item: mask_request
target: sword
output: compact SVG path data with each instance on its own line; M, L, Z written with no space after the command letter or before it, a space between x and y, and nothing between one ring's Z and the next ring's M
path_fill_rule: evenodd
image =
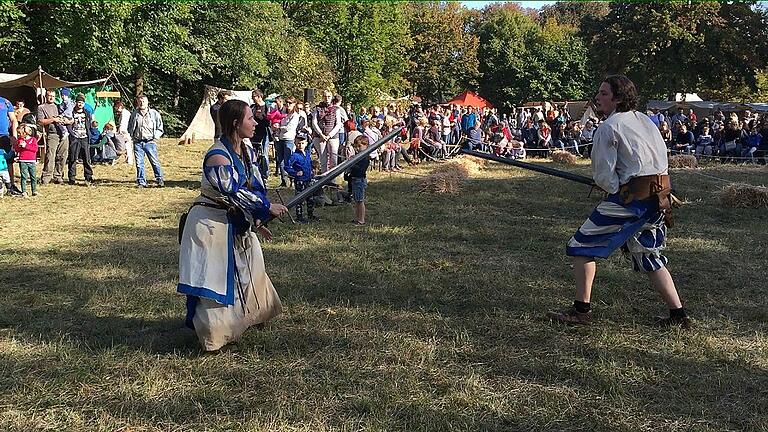
M391 140L401 132L402 127L395 127L392 131L374 143L370 145L364 150L320 176L316 176L316 183L308 187L305 190L289 199L284 205L289 209L304 201L322 187L330 183L350 167L368 156L377 149ZM269 220L261 222L261 227L274 218L270 215Z
M588 177L566 171L556 169L535 164L523 162L494 155L470 150L462 149L458 152L475 157L511 165L530 170L581 183L594 188L599 188L595 183L593 179Z

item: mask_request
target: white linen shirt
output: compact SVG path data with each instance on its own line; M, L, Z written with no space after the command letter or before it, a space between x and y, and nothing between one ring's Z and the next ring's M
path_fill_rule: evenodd
M598 186L610 194L617 193L620 186L626 184L631 178L635 177L667 173L668 169L667 150L659 130L645 114L634 111L627 112L614 112L598 127L594 134L593 149L591 154L593 178Z

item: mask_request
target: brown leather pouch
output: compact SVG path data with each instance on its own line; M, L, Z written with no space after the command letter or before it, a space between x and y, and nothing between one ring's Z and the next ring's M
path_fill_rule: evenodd
M638 200L642 201L653 198L657 200L659 206L659 210L664 214L664 221L667 226L672 227L674 223L672 212L673 203L680 203L671 193L671 183L668 175L658 174L657 175L645 176L632 178L627 184L621 186L619 192L624 203L628 204L633 201Z

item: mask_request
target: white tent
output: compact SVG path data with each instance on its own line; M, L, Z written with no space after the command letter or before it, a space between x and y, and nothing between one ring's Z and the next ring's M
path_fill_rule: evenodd
M215 126L210 111L211 106L216 103L216 96L219 91L224 90L219 88L205 85L200 105L195 115L180 139L214 139ZM241 100L249 104L252 102L250 90L246 90L238 91L232 90L235 99Z
M704 101L696 94L698 93L690 93L692 94L684 93L676 93L675 97L675 101L678 102L699 102Z

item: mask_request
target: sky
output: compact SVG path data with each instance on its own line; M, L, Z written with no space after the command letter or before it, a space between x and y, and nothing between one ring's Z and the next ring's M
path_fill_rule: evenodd
M488 4L493 3L507 3L507 1L460 1L463 5L469 8L481 9ZM514 3L518 3L525 7L538 9L545 5L552 4L556 1L517 1Z

